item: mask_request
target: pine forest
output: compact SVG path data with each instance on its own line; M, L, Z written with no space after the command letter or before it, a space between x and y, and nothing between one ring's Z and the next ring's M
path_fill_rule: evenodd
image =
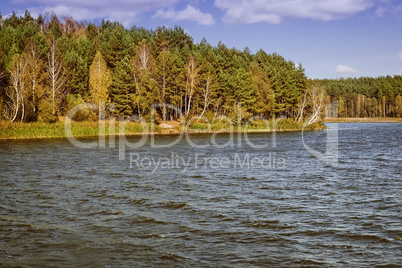
M94 103L109 116L122 116L126 118L136 114L149 119L150 110L153 104L158 104L157 115L161 121L178 120L180 115L187 117L204 117L215 121L224 116L234 118L240 114L243 120L255 115L267 118L290 118L296 121L308 119L312 122L324 117L402 117L402 76L349 78L314 80L308 78L302 65L285 59L276 53L268 53L261 49L254 54L247 48L240 50L228 47L220 42L214 47L204 39L197 44L181 27L172 28L160 27L155 30L134 27L127 29L117 22L102 21L101 25L78 22L71 18L58 18L54 13L34 18L27 12L21 18L14 14L4 19L0 17L0 120L12 122L54 122L67 114L70 109L80 103ZM100 113L88 111L76 115L76 120L96 120ZM337 108L335 114L324 108L335 104Z

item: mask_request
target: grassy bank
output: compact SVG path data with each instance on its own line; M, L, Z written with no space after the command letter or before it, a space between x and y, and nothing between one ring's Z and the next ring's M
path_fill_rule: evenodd
M283 120L267 121L254 121L246 125L236 126L236 125L231 127L227 124L216 124L194 123L190 125L187 129L187 131L192 132L212 132L210 133L219 132L262 132L285 131L301 131L304 127L304 130L320 130L325 128L323 124L317 123L312 124L304 126L302 122L296 122L291 119L281 119Z
M193 123L186 127L176 125L169 128L163 128L155 124L153 131L149 124L147 131L143 131L143 127L138 123L134 122L130 122L122 124L105 122L105 131L100 131L99 122L72 122L71 132L74 137L90 137L102 135L139 135L144 133L167 134L178 134L184 131L191 133L212 133L219 132L223 133L234 132L261 132L284 131L299 131L303 128L303 124L289 119L285 119L276 122L270 121L266 123L262 122L253 122L247 126L230 126L226 124L214 124L210 125L203 123ZM42 138L61 138L66 137L65 126L64 122L51 123L53 124L36 122L32 123L12 123L4 121L0 123L0 139L19 139ZM323 124L315 123L304 128L306 130L317 130L324 129Z
M57 122L52 124L35 122L36 123L18 123L0 122L0 139L18 139L41 138L59 138L66 137L65 126L64 122ZM72 122L72 135L76 137L85 137L98 136L102 133L116 135L124 133L128 135L141 134L143 129L139 123L129 122L123 127L119 128L117 124L113 128L113 124L105 123L105 132L100 132L99 123L97 122ZM155 130L157 132L161 130L156 125Z
M397 118L385 117L387 118L381 117L376 117L374 118L326 118L325 117L324 122L343 123L341 122L352 123L402 123L402 118Z

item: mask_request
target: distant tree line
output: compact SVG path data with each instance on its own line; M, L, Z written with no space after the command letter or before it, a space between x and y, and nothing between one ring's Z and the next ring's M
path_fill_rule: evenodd
M177 120L180 113L188 117L205 117L211 120L220 120L225 116L235 119L239 114L244 120L252 116L291 118L300 121L309 115L310 121L318 120L325 104L338 100L340 116L401 116L401 96L402 80L400 76L373 79L369 78L338 80L308 80L301 64L286 60L276 53L268 54L261 49L253 55L247 47L243 51L227 47L221 43L214 47L204 39L198 44L180 27L169 28L160 27L155 30L133 27L127 30L118 22L102 21L101 25L90 23L80 23L68 17L59 18L53 13L35 19L27 12L19 18L15 13L4 19L0 16L0 119L15 122L41 121L52 122L65 115L73 106L86 102L95 104L110 116L130 116L134 115L149 116L151 105L158 104L157 112L161 120ZM77 114L77 120L95 120L99 113L88 111Z
M367 77L355 78L348 78L315 80L315 83L322 85L326 89L326 93L328 96L327 102L337 102L339 117L402 117L402 75L397 75L392 77L390 76L374 78Z

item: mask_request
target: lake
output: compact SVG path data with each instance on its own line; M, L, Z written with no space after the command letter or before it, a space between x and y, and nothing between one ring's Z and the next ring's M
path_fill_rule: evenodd
M178 135L149 137L127 137L127 140L114 137L104 145L89 148L73 145L68 139L48 139L0 141L0 266L73 266L240 267L332 267L395 267L402 264L402 123L341 123L328 125L330 130L302 132L261 133L242 135L221 134L217 135L196 134L179 139ZM330 162L321 157L326 150L330 135L333 152ZM98 138L78 140L84 144L98 143ZM318 157L312 156L311 150L318 153Z

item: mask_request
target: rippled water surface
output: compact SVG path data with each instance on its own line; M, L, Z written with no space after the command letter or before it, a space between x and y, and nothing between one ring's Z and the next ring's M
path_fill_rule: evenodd
M339 125L338 139L339 163L335 167L312 156L303 145L301 133L249 134L248 141L255 145L268 145L268 148L255 148L243 137L228 135L192 135L188 141L184 138L171 147L159 147L177 141L177 136L156 136L154 142L148 138L140 148L126 147L119 160L119 140L114 149L108 142L105 148L84 149L75 146L65 139L10 141L0 141L0 266L73 266L236 267L301 267L305 266L329 267L394 267L402 265L402 124L384 124L344 123ZM304 140L312 149L325 153L327 134L337 126L332 124L330 130L304 133ZM126 138L130 144L138 143L139 137ZM81 142L94 142L98 139L86 139Z

